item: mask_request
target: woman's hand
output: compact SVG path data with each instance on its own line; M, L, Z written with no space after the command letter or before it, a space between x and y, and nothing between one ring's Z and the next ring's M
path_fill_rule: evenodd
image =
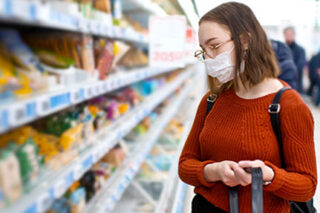
M235 176L242 186L246 186L251 184L252 182L252 178L251 174L246 172L245 169L246 168L260 168L262 169L263 177L263 181L272 181L274 177L274 172L271 168L267 166L260 160L257 160L253 161L240 161L238 164L239 167L235 167L234 172Z
M234 170L236 169L243 170L243 169L239 167L238 163L231 161L221 161L223 162L212 163L214 164L209 164L204 167L204 177L208 182L212 182L221 181L226 185L232 187L239 185L240 183L235 174Z

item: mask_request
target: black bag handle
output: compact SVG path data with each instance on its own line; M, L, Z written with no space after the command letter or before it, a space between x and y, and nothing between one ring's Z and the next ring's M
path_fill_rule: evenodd
M284 155L283 150L282 135L281 131L280 118L280 101L282 94L286 91L292 89L289 87L283 87L283 88L279 90L276 94L273 99L272 104L269 105L268 110L270 117L271 122L273 130L277 138L277 139L279 146L281 162L282 168L286 168Z
M281 130L280 119L280 101L282 94L286 91L292 89L289 87L285 87L281 89L280 89L275 96L272 103L269 107L268 111L270 115L270 118L273 130L277 138L277 139L279 146L281 162L282 168L286 168L285 160L284 156ZM316 211L313 205L313 199L310 200L306 202L294 202L290 201L291 212L298 213L312 213L316 212Z

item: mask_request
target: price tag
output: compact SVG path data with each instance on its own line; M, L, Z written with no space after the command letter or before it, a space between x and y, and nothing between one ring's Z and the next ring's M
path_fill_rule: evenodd
M49 98L45 97L41 98L38 98L37 101L37 114L39 115L43 115L49 112L50 108L50 102Z
M120 38L122 34L121 29L120 27L114 27L114 35L119 38Z
M63 93L65 94L56 95L51 97L50 100L50 109L55 109L59 107L69 105L71 102L70 93Z
M50 19L50 9L48 5L49 4L42 4L39 2L34 2L36 9L36 20L44 22L48 22Z
M32 20L30 16L30 2L26 1L12 1L12 15L19 18L28 20Z
M72 104L79 102L80 97L79 90L75 90L71 91L71 103L74 103Z
M103 82L99 83L100 90L100 94L101 94L105 93L106 89L105 91L105 84L106 83Z
M56 183L53 190L54 198L59 198L63 195L67 188L64 180L60 180L57 184Z
M112 195L110 206L110 210L112 210L115 206L118 200L116 196L117 195Z
M74 180L74 176L72 172L70 172L65 178L66 187L68 188L69 187L73 184Z
M123 183L121 183L118 185L117 192L117 196L116 194L117 199L119 199L121 194L122 194L125 188Z
M83 168L82 170L82 166L81 164L77 164L74 168L73 171L73 175L75 180L76 180L80 179L84 172Z
M36 116L37 114L37 106L36 102L30 102L32 103L27 103L26 106L26 117L28 118L32 118Z
M3 7L4 8L0 8L4 11L5 16L11 16L12 14L12 4L11 0L4 0L3 5L2 3Z
M109 82L107 79L105 82L104 80L103 87L103 92L105 92L109 91Z
M91 98L94 94L93 95L92 87L91 86L87 86L87 88L85 90L85 96L87 99Z
M29 9L29 19L32 20L36 20L37 18L37 9L36 5L32 2L30 2Z
M118 79L116 84L116 88L120 88L123 84L121 83L123 83L121 79Z
M9 114L8 110L1 110L0 113L0 129L5 129L9 127Z
M18 125L22 123L26 118L26 112L25 105L23 104L17 104L8 109L9 111L10 109L9 114L9 124L15 126L13 125Z
M88 157L82 162L82 167L84 171L85 169L85 171L90 168L90 167L93 163L93 159L92 155Z
M79 20L79 27L81 31L86 32L87 30L87 25L88 27L87 20L86 19L83 19Z
M126 38L127 38L128 34L127 36L127 30L125 28L121 28L121 37Z
M124 134L124 130L122 128L118 130L117 135L117 140L119 140L123 138Z
M92 156L93 156L93 163L96 163L100 158L100 150L99 149L95 151Z
M37 211L35 212L44 212L48 209L49 209L52 203L53 199L50 195L49 193L44 193L44 194L40 196L37 200Z
M145 40L143 35L141 34L139 34L139 36L138 40L142 42Z
M94 89L95 91L95 95L100 95L102 93L100 84L96 85L95 85Z

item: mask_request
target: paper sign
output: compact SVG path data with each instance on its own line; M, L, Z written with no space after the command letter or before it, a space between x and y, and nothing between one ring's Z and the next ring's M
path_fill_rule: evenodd
M151 17L149 21L150 36L149 49L149 60L150 66L163 67L173 66L184 67L184 54L185 42L186 24L186 20L184 16L168 16L166 17Z

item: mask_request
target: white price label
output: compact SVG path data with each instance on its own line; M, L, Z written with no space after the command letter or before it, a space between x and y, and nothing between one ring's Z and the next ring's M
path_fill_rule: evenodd
M54 190L54 198L59 198L63 195L66 190L66 185L64 180L60 180L56 185L55 183Z
M78 89L74 89L76 90L71 91L71 103L74 103L72 104L77 103L80 101L80 91Z
M109 82L107 79L103 84L103 91L105 92L109 91Z
M122 31L121 33L121 28L119 27L114 27L114 35L119 38L120 36L121 38L122 33L121 35Z
M30 2L26 1L11 1L12 3L12 14L16 17L23 19L29 20L33 20L32 17L34 17L34 14L31 14L31 12L36 12L33 10L29 10L32 8L30 8L32 4ZM34 4L33 7L34 9Z
M83 168L82 170L82 166L81 164L77 164L73 170L73 175L75 180L76 180L80 179L84 172Z
M87 32L88 31L87 27L88 29L88 23L86 19L81 19L81 21L80 19L78 23L79 25L79 29L84 32Z
M47 98L44 97L42 98L37 99L37 111L38 115L43 115L49 112L50 108L50 100Z
M37 199L37 212L44 212L48 209L49 209L51 205L53 200L50 195L49 193L46 193L42 195Z
M106 89L105 91L105 84L106 83L103 82L99 83L99 85L100 89L99 87L100 91L100 95L102 93L105 93Z
M21 124L26 118L26 112L25 105L23 104L16 104L9 108L8 107L9 117L9 124L14 126L17 125Z
M94 87L88 86L87 87L85 90L85 96L87 99L92 97L94 95L93 88Z
M99 95L103 92L101 92L101 88L99 84L94 87L95 95Z
M92 156L93 160L93 163L96 163L100 158L99 157L100 151L99 150L95 150L97 151L93 152Z

